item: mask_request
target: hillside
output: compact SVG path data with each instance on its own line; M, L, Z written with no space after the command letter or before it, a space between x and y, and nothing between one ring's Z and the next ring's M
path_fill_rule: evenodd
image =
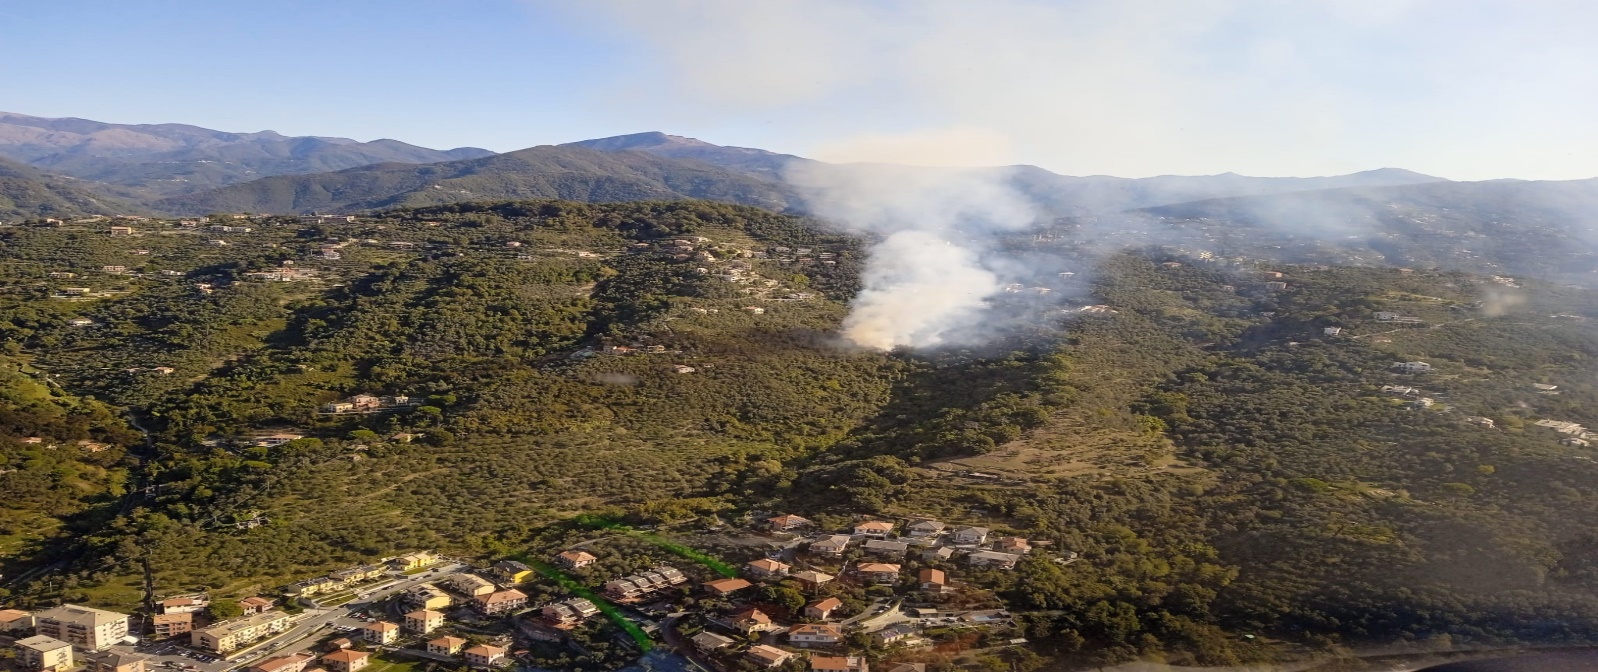
M256 219L251 232L203 233L151 222L130 238L71 228L19 227L0 232L5 286L0 331L15 358L49 373L70 393L130 408L152 434L146 490L129 515L67 546L83 560L13 588L23 604L76 600L112 606L138 602L141 568L123 548L147 551L157 593L205 587L241 595L402 550L426 547L478 559L543 558L579 542L605 560L576 579L590 586L661 559L636 537L583 526L579 513L654 527L659 540L734 564L761 556L774 538L750 529L775 512L794 512L836 530L873 515L897 522L920 515L1032 539L1037 547L1011 572L908 556L904 571L940 567L960 583L950 603L1000 605L1018 616L979 641L1030 640L1031 664L1092 665L1154 655L1175 664L1240 664L1403 641L1444 641L1459 647L1549 637L1543 623L1559 618L1558 642L1598 642L1598 577L1590 553L1598 536L1598 454L1537 421L1595 424L1598 294L1561 285L1443 271L1202 259L1171 246L1105 254L1033 231L1000 242L1040 266L1081 268L1080 277L1038 279L1055 292L1002 295L986 318L1008 325L987 347L882 354L841 347L833 336L859 286L862 241L820 232L814 222L740 206L684 201L601 204L537 201L400 208L349 223L307 225L292 217ZM884 596L921 600L909 579L892 585L836 588L854 610ZM926 630L950 657L979 643L960 629ZM802 554L794 562L830 571L862 557L854 550L838 561ZM10 552L12 567L37 567L53 557L28 548ZM370 413L322 405L372 394ZM787 583L767 585L756 599L780 605ZM562 593L541 579L526 588L544 598ZM1431 369L1409 374L1392 365L1419 359ZM776 248L809 248L808 264ZM616 669L616 656L582 669ZM708 597L693 609L724 609Z
M66 218L90 215L138 214L141 209L86 190L70 183L67 179L0 158L0 222L34 218Z
M1422 268L1431 266L1589 283L1598 251L1598 240L1591 229L1592 213L1598 212L1598 180L1528 182L1524 181L1450 182L1388 187L1334 189L1265 196L1216 199L1150 208L1126 217L1083 223L1089 229L1153 228L1169 237L1224 254L1264 255L1305 262L1376 264Z
M489 156L492 152L474 148L434 150L387 139L361 143L347 138L284 136L274 132L232 133L179 124L114 124L73 118L55 119L0 112L0 156L67 175L121 187L144 198L183 194L274 175L325 172L384 162L427 163Z
M663 158L640 152L609 153L574 147L543 146L484 158L419 166L383 164L324 174L276 177L156 202L154 206L163 211L182 214L218 212L268 212L273 213L350 211L501 199L557 198L593 202L610 202L682 198L696 198L785 209L793 199L784 186L696 161Z

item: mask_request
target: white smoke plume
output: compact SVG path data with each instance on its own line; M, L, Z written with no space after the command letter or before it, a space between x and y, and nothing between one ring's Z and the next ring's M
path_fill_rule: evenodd
M977 338L980 314L987 301L1005 288L1002 276L983 262L992 232L1019 230L1032 224L1038 216L1030 201L1008 185L1006 169L934 168L876 164L827 165L801 162L790 165L785 178L805 195L807 208L824 219L883 236L873 249L862 279L864 284L844 325L844 336L860 346L881 349L939 346Z

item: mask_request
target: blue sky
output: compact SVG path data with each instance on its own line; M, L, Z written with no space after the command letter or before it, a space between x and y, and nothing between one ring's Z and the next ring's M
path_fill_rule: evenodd
M161 0L0 2L0 110L131 123L178 122L228 130L394 139L435 147L480 146L500 151L649 129L830 159L947 164L1026 162L1069 174L1326 174L1395 165L1457 179L1590 177L1598 174L1598 49L1586 31L1598 14L1587 2L1442 0L1242 0L734 1L688 0L444 0L216 2Z

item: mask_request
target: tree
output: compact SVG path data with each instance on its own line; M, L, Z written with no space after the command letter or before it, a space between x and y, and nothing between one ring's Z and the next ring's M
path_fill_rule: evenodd
M215 600L207 607L207 611L210 616L217 620L224 620L238 617L243 614L243 608L239 602L235 600L224 600Z

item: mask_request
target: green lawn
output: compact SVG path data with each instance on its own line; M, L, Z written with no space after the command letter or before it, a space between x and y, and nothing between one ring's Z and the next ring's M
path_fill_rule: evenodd
M423 661L398 658L389 654L380 654L373 657L373 662L363 669L373 672L409 672Z

